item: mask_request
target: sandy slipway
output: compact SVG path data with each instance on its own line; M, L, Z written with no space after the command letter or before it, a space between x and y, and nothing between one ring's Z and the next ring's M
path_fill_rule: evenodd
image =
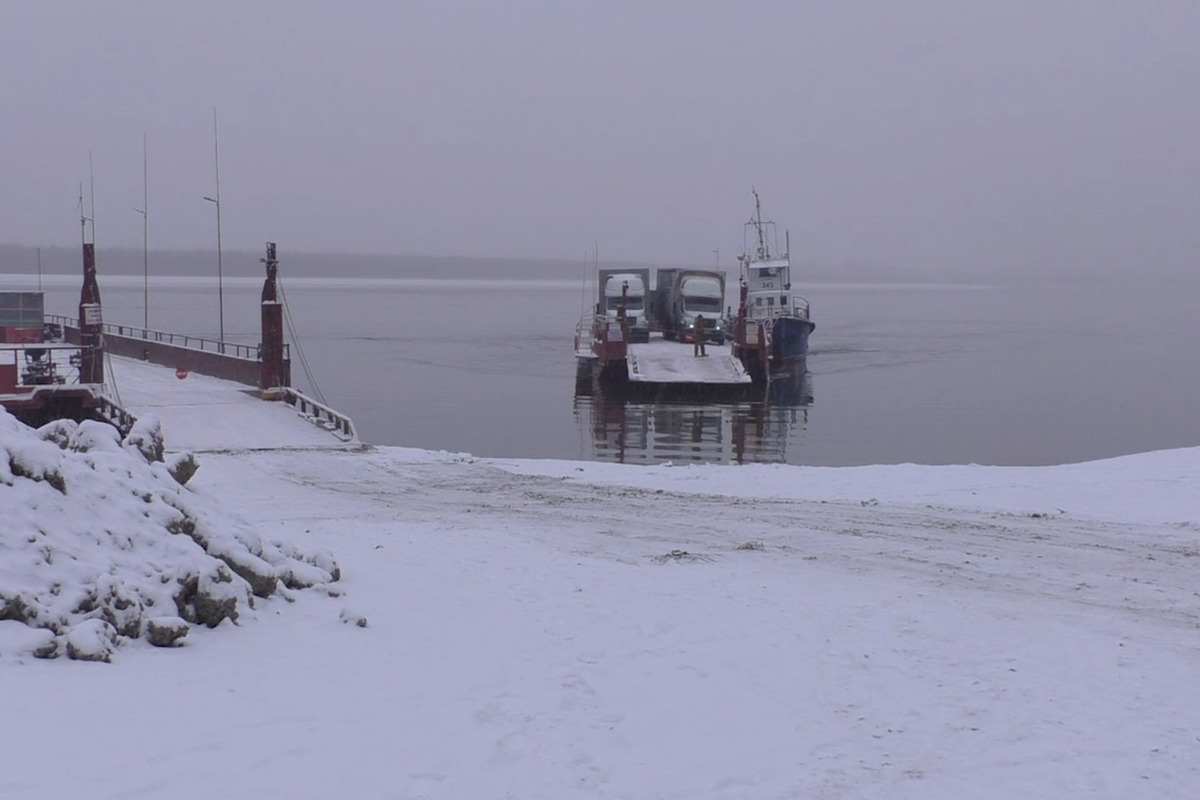
M1200 449L1175 450L1065 467L630 467L592 463L500 460L395 448L223 448L195 453L200 468L184 490L285 551L333 554L342 570L337 592L297 591L264 600L166 650L132 639L108 665L0 655L0 797L177 797L243 796L424 798L988 797L1189 797L1200 784ZM170 462L171 421L163 414Z

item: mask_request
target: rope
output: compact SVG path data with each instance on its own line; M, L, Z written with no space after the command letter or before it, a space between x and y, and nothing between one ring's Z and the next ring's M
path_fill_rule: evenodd
M277 275L276 282L283 307L284 317L289 336L294 346L305 377L319 401L324 405L328 405L322 392L313 374L296 333L282 281Z
M116 380L116 376L113 370L113 366L111 353L107 349L104 350L105 368L105 380L104 387L111 390L112 394L112 398L119 406L123 406Z

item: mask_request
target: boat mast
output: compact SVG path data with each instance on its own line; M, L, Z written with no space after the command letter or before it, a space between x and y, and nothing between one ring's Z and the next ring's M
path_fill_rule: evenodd
M763 223L761 217L761 208L759 196L756 189L752 189L755 199L755 215L751 223L755 226L758 242L757 253L759 260L767 260L770 256L764 233Z

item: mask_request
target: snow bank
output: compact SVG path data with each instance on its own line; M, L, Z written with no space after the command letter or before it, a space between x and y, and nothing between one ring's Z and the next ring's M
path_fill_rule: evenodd
M140 611L145 630L114 669L0 657L0 744L7 793L24 798L165 796L359 797L838 798L1191 798L1200 784L1198 559L1200 448L1072 466L1029 469L907 466L837 469L700 466L640 468L609 464L497 460L398 448L244 449L202 453L203 465L185 490L124 443L92 433L97 449L81 454L11 430L0 417L10 485L0 485L2 510L26 528L85 529L69 542L99 577L118 556L154 573L90 582L111 613L79 614L67 633L0 621L0 649L23 653L50 647L77 658L105 657L121 619L106 592L161 591L164 599ZM258 543L282 535L305 549L336 540L350 601L299 591L292 606L258 598L238 571L268 563L275 571L276 595L337 565ZM180 570L188 570L218 609L227 589L252 636L231 627L187 632L176 601ZM23 597L51 604L49 566L11 566L12 533L0 539L0 587L39 577ZM192 531L143 526L143 511L180 521L184 502ZM105 529L135 536L132 551L109 542ZM190 645L166 659L145 641ZM86 465L87 458L121 465L116 476ZM58 430L55 441L82 440L75 430ZM84 585L63 579L60 595ZM53 720L53 747L40 735ZM54 568L71 560L58 548Z
M746 500L783 500L943 507L1046 516L1066 515L1087 519L1158 524L1187 524L1200 518L1200 447L1187 447L1058 466L1014 467L971 465L922 465L912 464L829 467L754 464L731 468L714 465L659 465L650 467L592 462L492 459L494 465L518 475L552 477L577 482Z
M265 542L254 527L184 485L198 466L191 454L182 454L164 464L162 428L154 417L145 417L123 441L114 427L103 423L60 420L34 431L0 409L0 505L4 520L0 536L0 652L108 662L121 643L141 638L157 646L179 645L192 625L215 627L225 620L237 623L240 611L272 596L288 597L288 590L326 584L341 578L337 562L327 554L308 555L279 542Z

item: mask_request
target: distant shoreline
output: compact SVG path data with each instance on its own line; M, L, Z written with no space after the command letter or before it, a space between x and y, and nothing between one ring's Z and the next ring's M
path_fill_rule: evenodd
M279 254L283 276L292 278L459 279L517 279L593 281L596 267L577 259L425 255L418 254L292 253L282 247ZM1190 286L1196 278L1162 266L1140 264L1118 273L1083 272L1065 268L1044 270L1024 265L1007 270L960 269L947 270L866 263L820 264L798 259L793 261L794 278L799 286L823 284L944 285L948 286L1077 283L1122 285L1156 280ZM216 250L150 250L150 277L192 277L216 274ZM144 256L140 249L117 247L109 249L101 247L96 250L99 274L143 276ZM0 276L37 274L38 248L24 245L0 244ZM75 275L81 270L79 248L57 246L41 248L42 275ZM224 278L262 277L261 253L227 249L223 254ZM712 266L601 260L599 267L646 268ZM738 264L732 259L721 267L733 278L738 274Z

